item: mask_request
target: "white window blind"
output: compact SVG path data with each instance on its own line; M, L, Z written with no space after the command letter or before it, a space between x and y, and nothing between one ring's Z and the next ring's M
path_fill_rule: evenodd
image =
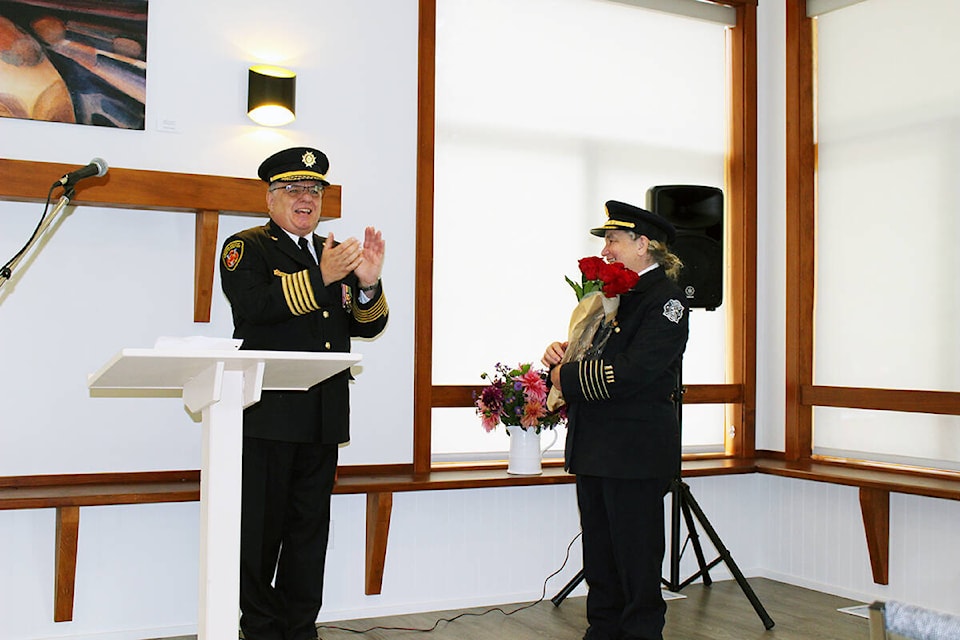
M613 198L644 206L648 188L664 184L699 184L723 187L726 121L725 26L603 0L437 0L433 353L433 384L482 384L480 372L492 373L495 363L538 362L547 343L566 338L568 319L577 300L563 277L579 278L577 259L601 252L603 242L587 232L604 220L603 202ZM472 408L433 410L432 447L435 460L507 450L508 440L501 427L495 435L484 432ZM685 383L724 383L725 327L723 310L697 311L691 318L692 335L684 363ZM686 444L723 449L723 407L687 406L683 417ZM562 449L562 432L555 448Z
M736 10L730 7L699 0L609 0L611 1L653 10L666 12L674 15L690 17L715 22L729 26L736 26Z
M821 385L952 391L960 390L960 250L960 190L960 83L955 81L960 49L954 26L960 21L960 4L952 0L870 0L818 17L818 189L815 383ZM960 460L960 417L927 414L819 408L815 410L814 451L820 453L928 466L955 467Z
M863 0L807 0L806 7L806 13L808 17L816 17L826 13L847 7L865 1Z

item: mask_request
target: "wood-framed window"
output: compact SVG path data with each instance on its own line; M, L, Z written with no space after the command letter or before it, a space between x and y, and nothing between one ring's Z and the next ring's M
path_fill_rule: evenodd
M885 466L918 473L960 474L960 394L953 390L960 376L955 319L948 319L960 305L960 291L956 286L956 199L941 197L945 191L955 193L955 180L939 173L956 162L956 151L943 153L944 139L955 139L955 126L936 132L940 123L960 114L958 94L937 96L939 58L951 59L952 36L939 36L937 25L949 24L958 11L954 2L932 0L906 5L882 0L824 4L815 0L787 0L787 362L786 456L788 460L825 460L852 465ZM818 11L840 9L823 17L824 47L818 46ZM860 106L845 90L861 94L870 101ZM933 77L927 87L914 92L909 85ZM903 11L916 14L904 30Z
M726 406L724 456L752 456L754 451L755 378L756 358L756 0L714 2L734 8L737 25L728 29L727 62L729 93L727 146L725 150L726 242L728 257L724 304L727 322L727 370L725 383L686 386L685 404L717 404ZM431 469L431 423L434 408L471 407L478 385L435 385L433 374L434 297L443 293L434 289L434 214L436 179L435 157L436 141L436 0L420 0L420 40L416 267L417 295L415 319L414 471L423 473Z

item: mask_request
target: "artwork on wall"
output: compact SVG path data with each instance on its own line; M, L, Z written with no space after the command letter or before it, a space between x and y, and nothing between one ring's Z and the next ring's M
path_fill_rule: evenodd
M147 0L0 0L0 117L6 117L143 130L145 121L145 103L147 39Z

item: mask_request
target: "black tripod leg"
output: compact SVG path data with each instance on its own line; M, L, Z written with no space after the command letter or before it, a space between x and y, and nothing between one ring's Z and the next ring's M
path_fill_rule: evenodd
M709 566L706 561L687 499L693 500L690 491L689 486L680 481L681 492L681 506L689 537L695 553L699 568L699 572L696 576L702 576L702 581L705 586L710 586L713 581L709 574Z
M699 577L703 575L703 582L707 587L713 582L708 571L718 560L711 564L707 563L704 555L695 524L686 501L689 493L689 486L679 478L672 481L670 491L672 497L671 520L670 561L669 560L670 575L669 580L661 579L662 584L670 591L677 593ZM680 578L680 564L685 544L681 547L680 521L681 515L685 521L688 534L688 539L693 547L700 570L682 582Z
M584 578L584 573L582 569L550 600L557 608L562 602L576 587Z
M771 629L775 624L766 611L744 576L734 561L729 551L723 544L719 536L708 520L689 490L686 491L687 503L704 529L707 535L736 580L741 589L754 608L767 630Z
M679 591L680 578L679 575L681 554L680 549L680 524L681 504L682 498L680 488L680 481L676 479L670 484L671 502L671 534L670 549L671 549L669 566L670 568L670 574L669 581L663 579L662 581L668 590L675 592Z

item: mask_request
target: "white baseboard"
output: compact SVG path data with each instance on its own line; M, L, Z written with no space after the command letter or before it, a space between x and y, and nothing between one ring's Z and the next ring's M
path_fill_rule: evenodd
M837 596L860 602L867 603L884 599L885 595L878 591L872 593L843 588L838 586L805 579L768 570L759 570L755 575L787 584Z
M141 640L145 638L170 638L184 636L197 636L197 624L171 627L163 627L88 634L83 633L75 634L68 633L41 637L34 640Z

